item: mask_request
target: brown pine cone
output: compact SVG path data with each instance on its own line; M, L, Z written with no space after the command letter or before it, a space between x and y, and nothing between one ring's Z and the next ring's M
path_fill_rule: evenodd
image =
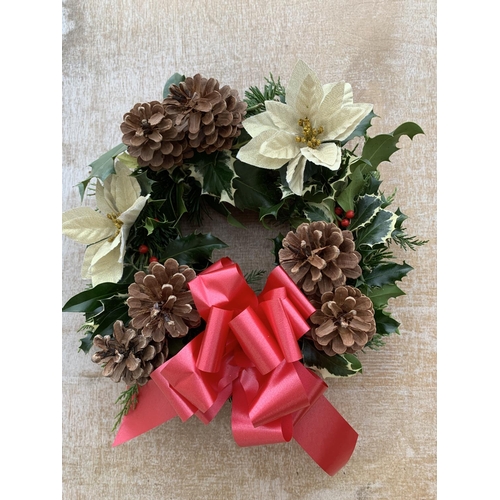
M194 307L192 295L187 286L188 282L195 278L195 270L185 265L179 265L175 259L168 259L164 265L154 262L150 264L148 270L150 274L141 271L136 273L134 277L135 283L131 284L128 289L129 297L126 302L129 307L129 315L132 319L131 324L134 328L142 329L142 334L146 337L152 337L154 341L159 342L163 341L167 332L172 337L183 337L188 333L189 329L198 326L201 321L199 313Z
M182 164L185 159L193 156L193 152L188 148L188 143L183 134L178 132L171 119L166 114L164 106L158 100L147 103L137 103L130 112L125 114L120 128L123 133L122 141L128 148L128 153L137 159L139 166L148 167L155 171L170 169L177 165Z
M166 108L167 114L173 121L178 130L186 133L190 147L200 152L212 153L217 151L230 149L234 138L240 135L242 127L242 121L246 111L247 104L239 99L238 92L226 85L219 89L219 82L213 78L205 79L199 73L193 77L188 77L177 86L173 84L170 88L170 94L163 102Z
M311 315L310 320L314 325L310 333L316 347L331 356L336 354L353 353L363 348L368 341L372 339L376 331L376 323L374 317L374 309L371 300L358 289L350 286L340 286L333 292L324 293L321 297L321 308Z
M130 327L125 328L122 321L115 321L113 328L113 337L96 335L93 341L95 347L99 350L93 354L92 361L96 363L105 363L102 375L110 378L116 382L123 380L128 385L136 384L143 385L147 383L153 370L157 368L166 361L168 353L168 346L166 341L156 342L150 338L144 337L141 333Z
M347 278L358 278L362 273L359 263L361 256L355 249L352 232L346 230L342 231L336 224L320 221L309 223L302 223L295 232L290 231L282 241L283 248L279 252L279 260L282 267L297 285L302 288L304 294L324 293L332 290L336 287L345 284Z

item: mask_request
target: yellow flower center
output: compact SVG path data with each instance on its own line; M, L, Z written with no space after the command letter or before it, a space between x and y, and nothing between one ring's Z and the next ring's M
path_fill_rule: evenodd
M303 136L296 136L296 142L304 143L309 147L313 149L317 148L322 142L316 137L322 133L323 133L324 129L321 125L319 128L312 128L310 121L307 117L298 121L299 126L303 128Z
M120 214L107 214L107 218L111 220L115 226L116 228L115 234L108 239L108 242L112 242L116 236L120 233L121 227L123 226L123 222L120 220L118 218Z

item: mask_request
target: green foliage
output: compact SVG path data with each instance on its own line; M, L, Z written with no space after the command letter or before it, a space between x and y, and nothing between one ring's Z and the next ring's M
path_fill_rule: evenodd
M235 174L231 166L231 156L224 152L217 152L210 155L198 155L192 163L194 168L201 179L202 190L206 193L220 198L223 192L227 193L231 196L232 187L231 182Z
M226 244L211 234L192 233L187 236L178 238L170 242L165 248L161 256L162 261L168 258L173 258L181 264L188 265L197 269L206 267L210 262L212 252L217 249L227 248Z
M137 384L133 384L128 388L120 394L115 403L121 405L121 409L115 417L115 423L112 432L117 430L122 421L123 417L125 416L132 410L137 406L139 399L139 387Z
M285 88L281 85L280 78L276 81L271 73L270 77L265 79L267 82L262 92L258 87L254 86L250 87L245 93L245 101L247 104L247 116L251 116L259 113L265 110L265 101L272 100L278 100L285 103Z
M126 146L123 144L119 144L101 156L89 165L91 168L91 172L88 178L81 182L77 186L80 193L81 199L83 199L86 189L90 181L94 178L98 178L104 180L110 175L114 173L114 159L118 155L126 150Z
M346 377L354 375L359 372L362 372L362 365L358 358L352 354L348 354L329 356L322 351L317 350L314 346L313 343L306 339L304 339L302 343L302 350L304 365L320 372L327 371L327 376L342 377Z

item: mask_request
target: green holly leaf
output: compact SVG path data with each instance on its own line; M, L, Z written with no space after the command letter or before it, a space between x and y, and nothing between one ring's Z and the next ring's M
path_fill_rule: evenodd
M127 293L128 288L128 284L102 283L92 288L79 293L68 300L61 311L66 312L72 312L91 313L101 307L101 300L110 298L114 296L122 296Z
M351 178L349 183L345 189L338 195L336 201L341 206L344 211L353 210L354 208L354 201L361 191L364 185L364 179L363 175L359 169L351 173Z
M78 184L77 186L79 190L81 198L83 201L84 194L89 182L92 178L96 177L104 181L108 176L114 173L114 157L127 150L127 146L123 144L120 144L115 147L101 156L89 165L91 168L91 172L88 178Z
M382 134L371 138L367 138L363 150L361 158L370 162L371 166L371 170L376 170L379 164L385 161L390 161L391 155L400 149L396 146L403 135L408 136L411 140L415 135L424 133L422 129L416 124L411 122L405 122L390 134Z
M185 80L185 76L178 73L174 73L167 81L164 86L163 93L163 99L167 98L170 94L170 90L169 90L171 85L175 85L178 86L181 82Z
M371 122L373 118L378 117L372 110L358 125L348 138L341 142L341 146L344 146L348 142L356 137L365 136L367 131L370 126L371 128Z
M281 209L284 204L286 200L284 199L277 204L273 206L269 207L260 207L259 212L259 220L261 221L267 216L272 216L276 219L277 219L279 210Z
M369 224L363 227L358 231L356 239L356 245L358 248L363 245L371 247L378 244L385 243L390 237L394 229L397 218L397 215L387 210L381 209L371 221Z
M241 210L245 210L260 211L261 209L270 208L277 205L282 198L280 190L276 188L274 181L272 177L275 172L264 169L255 167L236 160L233 165L236 175L233 181L233 185L235 189L234 197L236 206Z
M121 320L126 324L129 320L128 311L128 307L125 301L128 297L128 295L124 297L113 297L101 301L103 307L100 313L92 317L95 325L97 326L93 333L93 337L98 334L103 336L111 333L114 325L115 321Z
M375 314L376 328L377 333L381 335L389 335L393 333L399 333L398 327L400 326L400 323L393 318L390 314L384 311L380 310L375 310Z
M323 378L334 377L346 377L354 375L359 372L362 372L362 365L358 358L354 355L348 354L329 356L322 351L318 351L311 342L304 340L302 346L303 361L306 366L319 373Z
M395 281L401 281L413 268L404 262L401 264L394 263L382 264L376 267L368 274L364 276L364 283L369 286L374 287L379 287L390 284L394 284Z
M168 258L173 258L181 264L188 265L195 267L202 267L210 261L213 251L217 249L227 248L226 244L211 234L194 233L187 236L178 238L170 242L164 250L161 260L165 260Z
M382 309L386 307L388 303L389 299L404 295L406 294L398 287L394 284L388 284L381 287L375 288L364 289L364 287L360 287L360 289L365 290L365 294L370 298L373 304L375 309Z

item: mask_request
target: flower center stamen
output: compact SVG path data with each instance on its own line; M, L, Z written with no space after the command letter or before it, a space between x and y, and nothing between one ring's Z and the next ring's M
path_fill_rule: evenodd
M116 214L107 214L107 218L111 220L115 226L116 228L115 234L108 239L108 242L112 242L116 236L120 233L121 227L123 226L123 222L117 218L120 216Z
M303 130L303 136L296 136L295 141L306 144L309 147L313 149L317 148L322 142L316 137L325 131L321 125L319 128L312 128L310 121L306 116L306 118L298 120L298 124Z

